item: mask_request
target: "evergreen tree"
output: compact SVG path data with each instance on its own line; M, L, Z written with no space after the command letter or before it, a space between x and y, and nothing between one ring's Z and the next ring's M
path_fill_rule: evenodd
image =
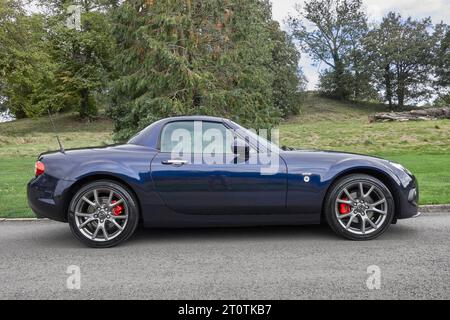
M302 70L299 68L298 64L300 57L300 53L296 48L291 38L285 32L280 30L278 23L274 22L272 29L272 41L274 41L274 45L272 53L272 59L271 68L274 74L273 89L273 98L275 107L281 110L283 117L287 117L298 113L300 105L299 100L301 100L301 92L305 90L306 80L303 76Z
M190 114L203 114L229 117L247 126L260 127L269 127L277 123L284 113L274 103L275 97L280 98L280 92L274 89L276 78L281 79L281 73L275 74L274 56L279 57L287 54L275 51L274 29L269 2L256 0L219 0L205 1L185 0L151 1L136 0L123 3L116 12L113 31L117 44L116 72L120 75L111 88L111 104L110 111L115 123L116 139L125 139L153 121L163 117ZM285 60L292 64L292 51Z

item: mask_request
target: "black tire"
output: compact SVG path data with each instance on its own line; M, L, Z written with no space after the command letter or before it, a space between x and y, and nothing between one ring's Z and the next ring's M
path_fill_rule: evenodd
M114 181L106 180L99 180L86 184L80 188L73 197L70 203L68 213L68 221L71 231L76 238L87 246L95 248L106 248L115 246L127 240L134 232L138 226L139 218L139 209L134 195L124 186ZM127 212L127 219L125 225L115 238L109 240L105 237L102 241L93 240L87 237L80 229L77 225L75 210L78 204L85 195L94 190L112 190L114 195L123 200L123 204Z
M394 202L392 194L383 182L371 176L363 174L351 174L340 179L331 186L325 200L324 213L327 223L335 233L348 239L353 240L369 240L377 238L387 230L391 224L395 214ZM338 220L338 213L342 214L341 212L337 212L339 209L337 201L338 197L343 194L343 190L355 184L361 183L370 189L370 186L374 186L376 191L384 196L386 201L383 204L386 213L384 219L380 219L380 225L375 228L370 227L372 232L365 234L356 234L356 228L350 228L350 230L341 224L346 224L350 219L350 216L347 221ZM346 210L352 210L356 207L350 207ZM355 220L361 224L363 220ZM367 212L365 212L366 217L362 218L368 218ZM361 217L357 217L354 219L361 219ZM363 194L365 194L364 187L363 188ZM380 213L378 217L382 217ZM352 224L351 220L350 225Z

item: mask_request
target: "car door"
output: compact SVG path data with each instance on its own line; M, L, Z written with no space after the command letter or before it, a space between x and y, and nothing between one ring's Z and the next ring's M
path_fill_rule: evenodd
M279 158L279 166L270 174L265 173L262 164L251 159L258 156L258 152L253 148L247 157L236 156L232 151L229 141L236 138L234 133L223 122L205 121L174 121L166 124L163 128L160 135L160 151L151 163L151 171L156 190L167 206L180 213L194 214L268 214L284 212L286 205L286 195L287 181L286 166L283 160ZM210 132L223 135L222 139L216 137Z

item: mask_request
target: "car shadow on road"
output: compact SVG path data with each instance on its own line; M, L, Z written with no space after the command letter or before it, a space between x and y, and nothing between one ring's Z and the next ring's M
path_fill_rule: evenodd
M176 243L204 241L244 242L249 241L287 241L292 240L304 242L332 242L340 241L347 242L348 240L335 234L327 225L307 225L305 226L278 226L244 227L227 227L205 228L139 228L133 236L124 245L128 246L156 243ZM393 225L389 230L374 241L396 241L416 238L418 230L404 225Z
M332 230L326 225L308 225L304 226L272 226L250 227L177 228L147 228L139 227L133 236L120 246L149 245L153 243L182 243L188 241L225 241L229 242L252 241L263 241L265 240L276 241L290 240L312 242L347 241L347 240L334 234ZM47 247L81 248L85 246L77 241L72 235L69 230L64 228L47 233L41 237L34 237L34 243ZM409 226L394 225L378 239L380 240L395 241L415 237L418 230Z
M294 238L303 239L313 238L318 239L328 239L336 237L332 231L325 225L309 225L305 226L270 226L248 227L219 227L197 228L139 228L136 232L131 241L145 241L150 240L154 241L177 240L181 241L188 240L203 240L207 239L222 240L237 240L260 239L290 239Z

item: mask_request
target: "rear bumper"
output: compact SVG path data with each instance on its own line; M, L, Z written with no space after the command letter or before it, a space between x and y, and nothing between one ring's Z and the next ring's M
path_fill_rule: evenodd
M27 188L28 205L38 218L47 218L53 220L64 222L67 222L67 203L68 205L66 194L73 181L64 180L60 180L44 174L33 179L28 183Z

